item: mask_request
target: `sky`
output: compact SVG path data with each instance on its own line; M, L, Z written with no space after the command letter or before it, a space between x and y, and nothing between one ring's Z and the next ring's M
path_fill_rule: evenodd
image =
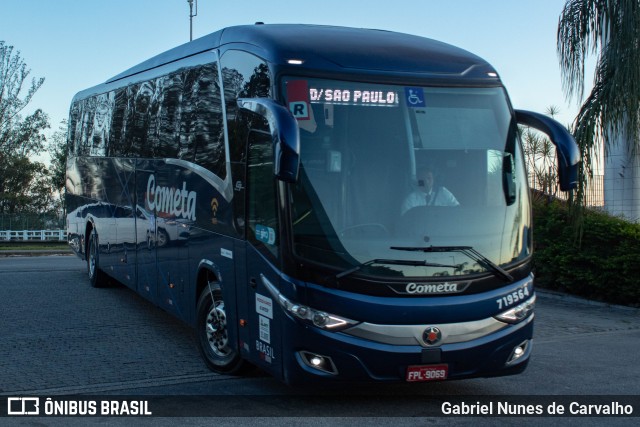
M565 0L326 0L319 1L262 0L198 0L198 14L193 20L193 35L194 39L228 26L256 23L301 23L373 28L409 33L434 39L458 46L484 58L496 68L510 95L514 108L544 112L552 105L559 108L560 114L556 118L563 124L572 123L578 109L577 101L567 102L563 93L556 49L557 25ZM39 107L49 114L53 132L68 115L69 105L75 93L105 81L109 78L152 56L189 41L189 5L187 0L0 0L0 39L20 52L33 77L45 77L45 83L33 98L27 113Z

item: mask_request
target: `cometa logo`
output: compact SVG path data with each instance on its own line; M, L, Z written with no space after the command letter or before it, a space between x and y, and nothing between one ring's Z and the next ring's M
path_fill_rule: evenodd
M187 191L186 182L183 181L181 190L173 187L168 187L156 186L156 180L153 174L149 176L147 185L146 202L149 209L168 214L175 217L196 221L195 211L197 194L193 191Z
M409 294L435 294L452 293L456 293L462 291L459 288L457 283L452 283L444 282L446 283L428 284L423 284L409 283L406 287L406 292Z

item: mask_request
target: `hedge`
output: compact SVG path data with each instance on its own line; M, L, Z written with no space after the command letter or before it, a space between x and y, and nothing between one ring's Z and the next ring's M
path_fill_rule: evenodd
M584 223L581 239L577 239L575 229L571 224L568 209L564 203L557 201L535 200L533 205L534 231L534 264L537 286L544 288L561 291L596 300L617 304L640 307L640 224L635 224L599 211L585 210Z

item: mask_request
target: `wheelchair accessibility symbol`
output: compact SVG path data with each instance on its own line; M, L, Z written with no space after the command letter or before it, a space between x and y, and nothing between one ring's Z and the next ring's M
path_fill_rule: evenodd
M405 87L405 91L407 106L415 108L421 107L425 107L424 93L422 88L416 87Z

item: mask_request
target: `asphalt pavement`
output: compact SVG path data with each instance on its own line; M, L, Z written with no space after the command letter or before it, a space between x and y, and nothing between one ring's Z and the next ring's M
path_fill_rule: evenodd
M0 404L3 396L115 396L131 396L142 399L165 399L162 408L177 415L186 409L227 418L167 418L165 424L156 412L148 425L255 425L259 423L285 425L409 426L418 425L541 425L543 420L536 418L473 418L457 419L429 415L430 408L440 408L442 398L476 402L476 396L529 400L568 399L597 402L621 399L635 399L634 408L640 407L636 397L640 394L636 361L640 339L640 310L604 304L538 289L539 303L536 307L534 356L527 371L517 376L432 383L420 387L404 384L366 385L341 388L338 401L308 400L303 393L313 397L323 394L315 388L291 390L271 377L259 373L245 377L232 377L213 374L206 369L198 354L191 329L121 285L98 290L91 288L86 279L86 265L74 256L43 256L31 258L16 254L14 259L0 258L0 337ZM127 426L140 423L127 418L74 419L65 417L49 417L45 419L0 417L0 425L86 425L92 420L101 425ZM636 425L631 418L606 419L582 417L545 420L556 425Z

